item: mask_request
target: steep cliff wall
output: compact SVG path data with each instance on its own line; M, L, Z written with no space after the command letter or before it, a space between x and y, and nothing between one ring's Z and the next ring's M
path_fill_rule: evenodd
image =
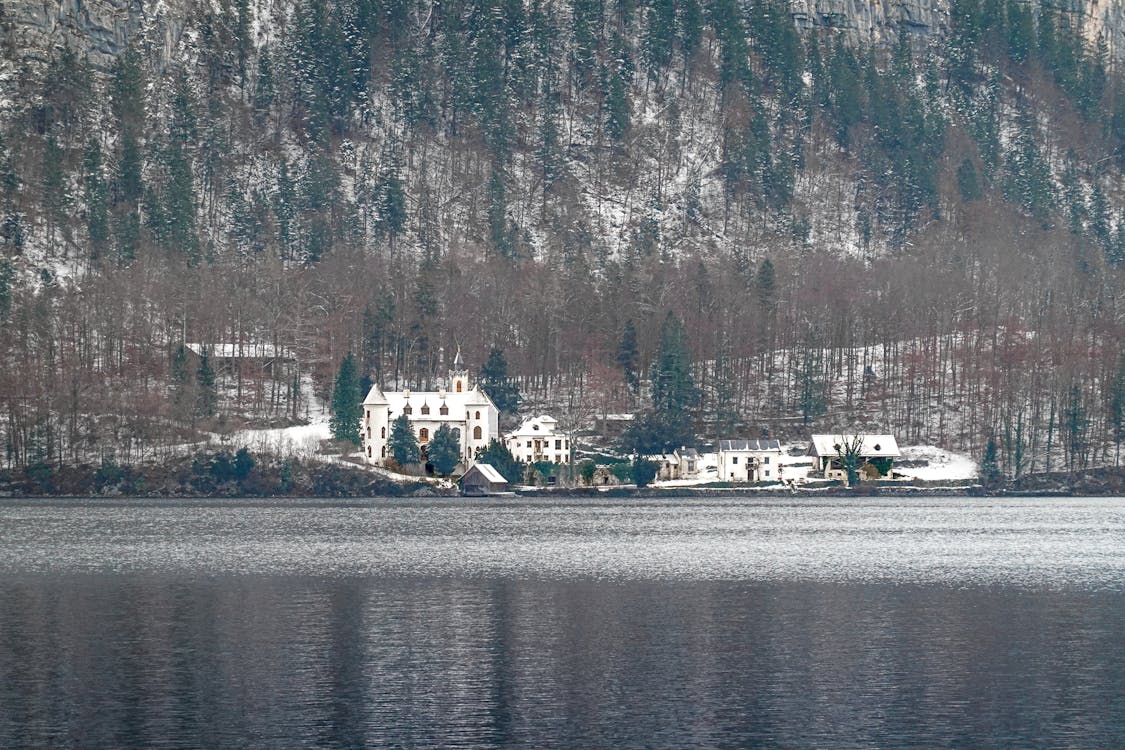
M912 33L942 39L948 33L951 0L901 0L895 3L888 0L790 0L793 17L800 28L822 27L840 29L857 42L885 42L897 35L900 24L904 22ZM1120 0L1021 0L1037 7L1047 7L1071 14L1092 45L1100 34L1106 39L1112 58L1125 61L1125 3Z
M147 3L142 0L3 0L0 4L0 43L22 63L36 64L44 62L52 50L68 44L82 55L86 55L95 67L105 69L135 35L143 33L149 43L167 59L183 32L193 9L190 0Z
M136 34L144 34L149 46L167 60L191 20L203 10L194 0L159 0L153 3L142 0L0 0L0 42L15 63L42 63L53 49L66 43L87 56L95 67L104 69ZM902 22L915 34L940 40L948 33L951 0L790 0L794 21L802 30L816 27L840 29L856 42L885 42L894 38ZM1090 41L1104 35L1114 59L1125 60L1125 3L1120 0L1029 0L1035 5L1046 5L1075 15Z

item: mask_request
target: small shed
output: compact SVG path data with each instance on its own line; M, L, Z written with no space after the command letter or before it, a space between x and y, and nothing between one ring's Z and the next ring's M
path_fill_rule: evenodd
M485 463L476 463L460 478L462 495L477 496L493 494L509 490L509 483L492 465Z

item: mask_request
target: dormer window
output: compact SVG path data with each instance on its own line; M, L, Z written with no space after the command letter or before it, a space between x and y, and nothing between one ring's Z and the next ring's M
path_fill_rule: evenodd
M533 425L533 430L537 431L540 429L540 425L536 424Z
M439 408L439 414L442 416L447 416L449 413L449 409L447 405L443 403Z
M430 409L428 405L429 404L424 404L421 408L421 414L423 415L427 415L430 413Z
M408 404L404 407L403 412L403 414L407 415L411 415L413 410L411 406Z

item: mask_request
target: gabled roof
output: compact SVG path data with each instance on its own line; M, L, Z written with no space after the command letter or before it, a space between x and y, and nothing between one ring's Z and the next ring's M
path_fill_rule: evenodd
M851 433L846 434L812 435L808 454L820 457L839 455L837 445L843 447L844 443L853 441L856 437L860 437L862 442L858 454L864 457L892 458L901 456L895 437L889 434L862 434Z
M499 483L508 484L507 480L490 464L477 462L473 464L467 472L463 475L462 479L470 474L474 470L478 471L486 480L492 483Z
M554 436L560 435L556 431L557 420L547 415L541 415L541 416L529 418L524 421L519 428L507 434L507 438Z
M694 448L679 448L674 453L678 456L689 459L694 458L699 458L699 452Z
M780 440L762 439L753 439L751 440L723 440L719 441L719 452L738 451L775 452L781 452Z
M392 417L400 416L409 403L412 410L410 416L413 421L428 418L434 421L465 421L470 411L490 407L496 409L491 400L483 390L475 388L460 392L448 391L389 391L384 393L377 386L373 386L364 400L364 405L380 406L384 405L388 407ZM422 415L421 409L423 405L429 406L429 415ZM439 410L443 404L448 408L448 414L442 415Z

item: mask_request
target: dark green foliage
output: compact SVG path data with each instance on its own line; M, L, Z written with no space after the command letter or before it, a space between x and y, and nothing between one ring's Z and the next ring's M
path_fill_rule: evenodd
M998 460L998 448L997 443L994 437L990 437L986 444L980 467L980 477L982 484L987 487L996 485L1004 478L1000 470Z
M508 365L503 351L496 347L492 347L485 363L481 369L479 379L482 390L486 393L496 406L499 411L503 413L514 414L518 410L520 399L519 387L508 374Z
M825 391L823 368L823 351L817 344L816 337L810 337L802 348L797 376L797 391L798 407L805 425L827 412L827 395Z
M652 395L652 409L637 416L623 440L626 449L638 453L656 453L694 443L693 423L698 401L698 392L691 369L691 357L682 323L674 313L669 312L662 325L660 347L651 371Z
M393 239L402 233L406 225L407 218L406 195L402 181L393 163L381 171L373 192L374 202L378 215L378 231Z
M979 181L976 168L972 160L968 158L962 160L957 171L957 182L959 192L963 201L970 202L978 199L982 196L982 192Z
M87 234L90 244L90 254L92 259L97 260L105 251L109 238L109 191L103 171L102 152L97 139L90 139L84 153L82 167L83 196L86 208L86 222Z
M210 364L208 353L205 349L200 356L200 363L196 373L196 388L195 415L206 419L213 416L217 408L218 399L215 373Z
M1049 223L1049 215L1054 202L1050 168L1042 152L1042 141L1035 120L1034 112L1024 108L1017 118L1017 131L1005 160L1004 192L1006 197L1030 215L1040 220L1046 227Z
M0 257L0 321L4 320L8 315L11 309L12 295L13 287L15 279L15 270L9 260Z
M525 465L516 459L503 441L493 438L484 449L478 451L475 460L480 463L486 463L492 466L510 483L518 483L523 480Z
M388 448L391 455L399 466L420 463L420 451L417 439L407 415L403 414L396 418L392 422L390 435L388 441Z
M1068 466L1071 471L1085 468L1087 464L1089 448L1088 430L1089 426L1089 418L1081 385L1075 384L1070 389L1064 417L1064 444L1067 452Z
M334 439L349 442L355 445L360 444L360 427L363 413L362 400L364 395L360 393L358 376L354 355L349 352L343 359L339 367L332 395L332 411L330 423Z
M187 350L181 343L176 349L171 360L171 379L172 399L174 412L181 420L189 415L194 404L194 382L193 375L189 368Z
M247 448L241 447L235 454L232 472L234 478L241 480L248 477L255 466L255 460Z
M591 485L597 469L596 463L591 460L587 459L582 461L578 464L578 473L581 478L583 484L587 486Z
M448 425L443 424L438 427L428 445L428 460L438 474L444 477L450 475L461 458L461 450L459 439Z
M636 329L631 318L626 322L617 353L617 364L621 367L624 379L631 392L636 395L639 389L640 381L636 366L637 354Z
M656 463L649 461L638 455L634 457L631 467L631 478L633 482L637 487L641 488L645 487L655 479L658 468Z

